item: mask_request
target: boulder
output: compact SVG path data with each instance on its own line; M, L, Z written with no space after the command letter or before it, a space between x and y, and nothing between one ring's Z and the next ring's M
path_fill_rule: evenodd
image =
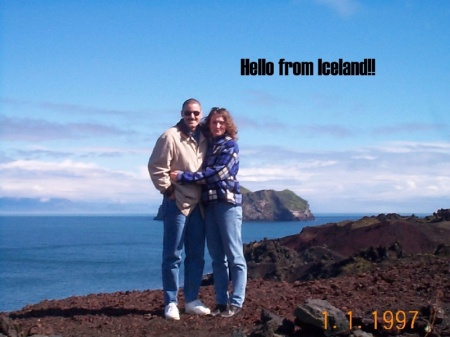
M301 326L306 325L310 325L317 329L321 329L325 336L330 336L349 333L350 330L349 325L349 321L343 312L326 301L318 299L307 299L303 305L299 305L295 310L296 323Z

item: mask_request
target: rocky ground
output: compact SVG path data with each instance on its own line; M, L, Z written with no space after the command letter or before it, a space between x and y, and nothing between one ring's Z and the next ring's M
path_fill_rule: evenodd
M308 230L294 238L252 244L245 248L249 264L249 277L246 300L243 312L234 318L203 317L192 316L182 313L180 321L168 321L163 318L162 291L134 291L73 297L62 300L50 300L27 306L21 310L0 314L0 336L61 336L65 337L160 336L236 337L251 336L295 336L314 337L340 335L368 337L372 336L441 337L450 336L450 235L450 219L408 219L395 217L389 221L382 217L337 226L352 236L357 228L365 228L365 234L378 233L376 229L381 228L392 236L393 241L383 242L384 246L374 245L350 255L341 254L344 249L331 250L331 242L327 246L306 244L314 238L318 241L327 230L314 236ZM298 307L312 300L320 300L345 316L340 326L328 312L329 319L325 324L323 318L328 307L318 307L316 322L300 317ZM209 306L214 306L214 293L211 285L204 285L201 290L201 298ZM423 242L424 234L429 245L420 252L410 253L402 247L417 246L417 242ZM407 226L408 222L424 226L438 224L429 236L420 228L415 231ZM405 230L402 235L408 238L408 242L400 242L386 222ZM333 236L341 241L344 236L332 225L335 231ZM292 270L299 272L297 279L292 276ZM411 238L411 230L421 237ZM181 308L183 305L183 295L181 291ZM336 246L344 246L345 240Z

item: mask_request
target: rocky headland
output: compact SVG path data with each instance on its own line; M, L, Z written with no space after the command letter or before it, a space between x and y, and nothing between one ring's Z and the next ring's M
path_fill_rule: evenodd
M308 202L288 189L282 191L268 190L262 190L253 192L241 186L241 191L243 199L243 217L244 221L297 221L314 220L314 216L310 210ZM160 206L156 215L155 220L162 220L162 206Z
M249 272L246 300L243 312L234 318L199 317L182 314L181 321L168 321L163 318L162 291L132 291L71 297L63 300L48 300L29 305L20 310L0 314L0 336L48 336L77 337L144 336L253 337L286 336L320 337L325 336L382 337L450 337L450 209L442 209L424 218L394 214L382 214L357 220L305 228L298 234L274 240L265 240L244 245ZM211 276L206 276L201 291L201 298L208 306L214 306L214 293ZM183 291L179 307L183 307Z
M243 217L244 221L296 221L313 220L314 217L310 210L308 202L290 190L286 189L282 191L268 190L262 190L254 192L244 189L242 190L243 199Z

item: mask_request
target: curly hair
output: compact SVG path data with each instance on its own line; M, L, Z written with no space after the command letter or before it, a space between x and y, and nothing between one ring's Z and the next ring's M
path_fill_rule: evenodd
M237 140L237 135L238 131L236 126L230 113L226 108L223 108L213 107L210 111L208 115L205 119L203 123L206 131L209 136L211 136L211 134L209 130L209 126L212 116L217 115L218 115L224 118L226 129L225 134L231 137L232 139Z

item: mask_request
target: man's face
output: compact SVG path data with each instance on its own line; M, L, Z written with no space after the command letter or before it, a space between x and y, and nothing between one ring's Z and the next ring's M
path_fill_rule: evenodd
M194 131L200 122L202 117L202 111L200 105L196 103L189 103L191 104L187 104L181 112L181 115L185 123L189 128L192 131Z

